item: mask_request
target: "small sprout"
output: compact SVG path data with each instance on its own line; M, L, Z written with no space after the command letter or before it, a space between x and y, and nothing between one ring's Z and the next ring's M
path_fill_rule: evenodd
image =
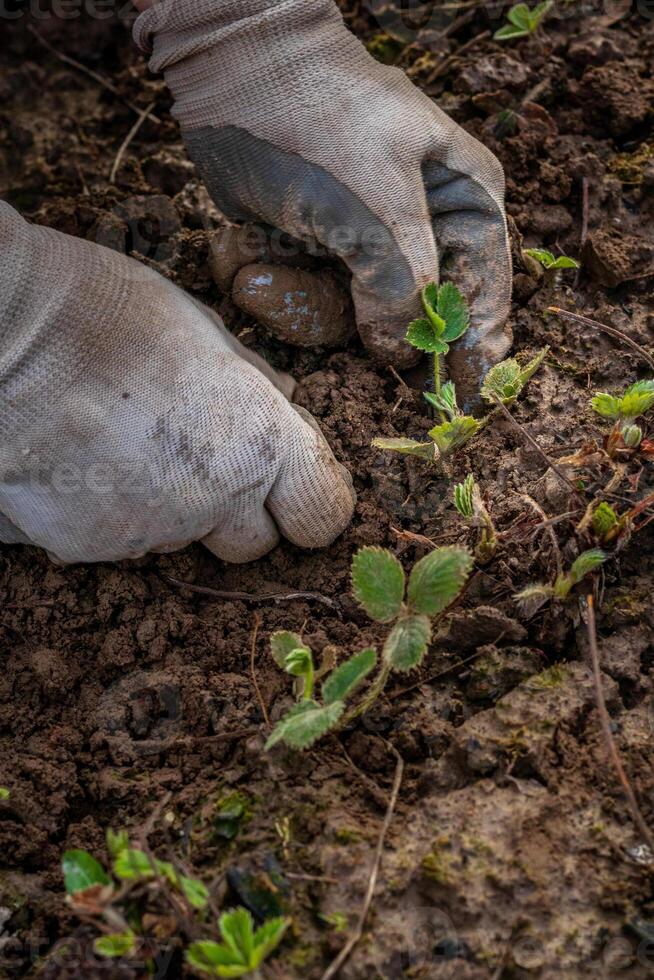
M4 787L0 787L0 801L8 801L11 795L10 790Z
M451 381L441 385L441 357L449 352L450 344L461 337L470 327L470 313L465 299L453 283L448 282L439 287L433 282L424 288L421 295L426 317L414 321L410 324L406 337L411 346L434 355L434 392L424 392L425 399L440 415L440 423L429 432L432 443L400 438L377 438L371 444L375 447L421 458L431 462L437 462L463 445L481 429L484 423L464 414L458 407L455 386Z
M504 405L511 405L519 396L528 382L540 367L549 351L549 347L545 347L532 361L530 361L523 369L515 358L508 359L494 366L486 375L481 390L482 399L491 404L496 404L495 397L499 398Z
M134 932L128 930L121 933L108 935L95 939L93 946L96 954L105 958L118 958L128 956L134 952L136 946L137 938Z
M591 549L581 554L572 565L569 571L561 573L552 585L540 583L529 586L516 595L515 598L524 615L532 615L546 602L552 599L566 600L574 586L578 585L584 578L602 565L607 559L606 553L599 549Z
M498 542L497 534L491 517L482 499L480 490L472 474L469 474L464 482L456 486L454 492L454 501L456 509L463 518L479 529L479 538L475 554L476 559L483 563L489 561L497 550Z
M315 674L312 652L302 641L298 635L285 631L281 631L274 634L271 638L271 650L276 663L291 676L298 678L301 682L302 695L305 700L311 700L313 693Z
M195 971L215 977L241 977L258 970L261 965L280 943L290 924L290 919L281 917L270 919L255 931L252 916L244 907L222 914L218 922L223 943L206 940L193 943L186 952L187 963Z
M557 258L552 252L544 249L532 249L524 249L525 254L540 263L546 272L555 272L567 269L580 269L580 263L573 258L563 255Z
M67 851L62 855L62 867L67 895L73 896L95 886L111 886L111 879L98 861L86 851L76 849Z
M379 663L377 653L372 647L356 654L328 674L321 686L322 703L315 699L299 701L279 722L267 742L267 750L281 742L295 749L307 748L330 731L367 711L383 691L392 672L407 672L420 665L428 649L432 634L431 618L440 614L462 593L474 562L467 550L457 547L437 548L415 565L408 579L400 562L390 551L377 547L365 547L355 554L352 564L352 587L355 598L373 621L393 626L383 647L379 672L362 700L345 714L347 704ZM274 634L271 643L276 661L282 665L281 652L293 643L303 642L294 634Z
M603 542L607 542L619 523L618 516L611 506L605 502L601 502L594 511L591 523L592 529L598 539Z
M642 429L634 424L636 419L650 410L654 405L654 379L637 381L627 388L621 397L605 393L598 393L591 400L592 409L602 417L614 422L614 428L608 437L606 445L607 451L611 456L621 449L638 449L643 437Z
M512 40L528 36L534 33L539 27L552 5L551 0L545 0L545 2L538 3L532 10L526 3L520 3L511 8L507 15L508 23L497 31L494 36L495 40Z

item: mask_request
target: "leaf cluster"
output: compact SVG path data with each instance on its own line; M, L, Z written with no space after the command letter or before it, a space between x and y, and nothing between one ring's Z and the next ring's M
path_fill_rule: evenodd
M209 940L194 942L187 951L186 956L187 962L195 971L215 977L230 978L241 977L258 969L265 960L279 945L290 924L290 919L281 916L269 920L255 930L251 913L242 907L222 914L218 922L222 943Z
M458 547L437 548L415 565L408 579L400 562L390 551L379 547L364 547L354 556L351 573L353 595L373 621L392 626L379 658L376 649L367 648L351 657L327 675L321 684L321 699L302 697L278 723L267 742L267 750L281 742L295 749L305 749L343 722L347 703L378 666L378 673L364 701L350 710L350 719L367 710L383 690L391 672L408 672L421 664L432 637L431 618L443 612L460 594L469 576L473 562L468 550ZM290 652L302 649L309 652L313 668L313 655L297 634L284 631L272 635L271 648L274 659L282 668L288 670Z
M427 317L415 320L409 326L406 339L412 346L422 351L438 355L446 355L449 351L449 345L464 334L470 326L470 315L466 301L456 286L449 281L439 287L434 283L428 284L422 291L422 303Z
M505 405L509 405L516 401L526 385L542 364L550 348L546 347L532 360L523 369L514 357L501 362L491 368L485 377L481 390L482 399L490 404L496 404L496 397Z
M591 399L591 406L596 413L609 420L623 422L629 424L648 411L654 406L654 379L649 379L636 382L628 387L621 396L616 396L605 393L598 393Z
M528 36L535 32L552 6L551 0L545 0L531 9L526 3L520 3L512 7L507 14L508 23L497 31L494 36L495 40L505 41L517 39Z
M580 263L571 257L563 255L556 258L553 253L545 249L530 248L524 250L524 254L536 260L548 272L553 272L566 269L580 269Z
M454 489L454 503L459 514L467 521L479 529L479 539L475 553L475 557L482 563L489 561L495 553L498 543L497 533L491 516L483 501L480 489L472 474L469 474L463 483L456 485Z
M553 599L565 600L570 594L573 588L577 585L587 576L599 568L607 559L607 554L600 549L592 549L584 552L578 557L569 570L558 575L553 584L537 583L529 586L514 596L524 614L534 614L545 602Z

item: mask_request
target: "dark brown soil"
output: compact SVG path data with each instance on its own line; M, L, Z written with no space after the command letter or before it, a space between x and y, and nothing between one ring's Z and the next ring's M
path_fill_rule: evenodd
M366 932L341 976L363 978L647 977L654 968L653 856L644 848L608 759L598 720L584 624L576 598L522 621L511 596L523 586L556 574L556 552L526 493L552 517L580 507L516 429L500 418L455 457L448 474L370 449L374 435L421 436L430 426L420 392L370 362L357 341L338 353L285 347L236 309L210 277L209 240L218 220L183 151L162 81L151 79L123 24L112 21L33 21L52 44L115 82L120 99L45 50L20 19L3 23L0 62L0 193L31 219L141 256L220 312L237 335L301 381L297 400L317 416L335 451L353 472L359 501L353 526L329 551L308 555L285 543L267 558L243 569L222 565L201 548L114 566L56 568L34 548L0 548L0 623L4 664L0 687L1 782L12 794L0 807L0 976L145 978L143 963L96 963L88 957L94 929L74 916L64 901L59 859L66 848L85 847L103 859L107 826L139 832L165 794L168 832L180 855L213 887L218 906L246 902L247 871L262 877L277 862L286 883L279 893L295 924L266 976L316 979L346 940L324 917L340 914L355 925L395 770L390 742L405 759L406 771ZM654 340L654 243L653 22L627 5L577 16L574 4L562 4L566 17L551 17L539 37L502 47L485 37L436 73L441 60L499 22L472 10L445 39L425 31L411 48L385 40L383 46L441 106L493 149L505 164L515 239L581 256L584 180L588 190L588 228L582 275L541 287L518 262L513 320L517 350L532 353L549 343L552 352L514 413L550 457L561 457L603 434L589 407L590 394L644 376L639 357L604 335L542 315L551 303L596 317L649 346ZM474 471L505 541L496 559L476 574L462 606L434 644L422 675L397 685L364 721L303 756L262 753L266 730L250 672L250 650L257 613L256 675L272 720L290 704L290 685L268 658L267 637L274 628L302 629L315 651L331 643L344 655L384 639L348 595L352 551L365 543L392 547L409 565L425 551L398 531L424 535L441 544L468 540L451 503L452 480ZM651 525L608 562L600 581L599 628L605 692L620 750L646 819L654 827L652 752L654 630L651 611ZM334 599L337 609L312 601L256 604L194 595L170 584L168 576L230 592L313 591ZM155 100L159 124L147 122L128 151L115 187L108 183L112 162L135 117L124 98L141 108ZM216 806L235 790L247 798L247 818L231 842L215 829ZM620 492L637 500L652 491L652 466L633 464ZM368 41L381 32L358 2L340 0L353 29ZM573 517L552 527L565 564L588 542L575 539ZM175 949L157 975L185 975ZM600 470L584 475L591 491L609 478ZM165 851L166 839L156 828L150 842Z

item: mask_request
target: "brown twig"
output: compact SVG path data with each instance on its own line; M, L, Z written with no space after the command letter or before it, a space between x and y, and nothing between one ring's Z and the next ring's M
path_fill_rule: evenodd
M134 138L150 115L151 111L155 106L157 102L152 102L149 106L140 113L138 118L125 138L118 151L112 167L109 179L109 183L114 184L120 167L126 151Z
M377 844L375 855L369 878L368 885L355 930L350 938L339 954L323 974L321 980L330 980L337 975L362 937L365 924L373 898L378 878L385 841L394 813L401 787L404 769L404 764L401 756L393 747L389 746L396 758L396 765L394 781L388 806Z
M527 430L511 413L502 402L498 396L493 393L497 406L508 420L522 433L525 438L558 477L562 481L571 489L575 496L579 495L580 491L564 473L553 460L552 461Z
M259 728L252 727L244 729L237 729L230 732L207 736L186 736L161 740L153 739L138 741L135 745L139 752L146 754L150 753L174 751L176 749L191 749L195 746L217 744L228 741L247 738L261 733Z
M256 671L256 654L258 635L261 624L261 617L255 613L251 645L250 658L250 669L253 686L264 718L267 729L271 728L270 720L268 712L258 681Z
M633 789L625 771L611 728L611 722L604 696L601 676L594 603L594 598L592 594L587 596L587 628L598 710L603 733L606 741L612 763L619 781L625 793L634 822L650 850L654 855L654 838L641 812Z
M490 37L490 31L486 30L468 41L452 54L439 63L430 74L425 81L425 88L431 85L447 71L459 58L470 51L474 46Z
M622 331L585 316L561 309L552 305L546 311L578 323L598 329L615 338L619 339L634 351L640 355L643 360L654 370L654 358L640 345Z
M239 591L223 591L204 586L197 586L169 576L163 575L164 580L171 584L195 593L225 600L260 602L280 602L302 600L319 602L340 613L340 608L336 601L322 594L313 592L271 593L266 593L258 595Z
M106 90L110 92L132 111L139 115L141 111L138 106L123 97L118 90L110 81L75 59L58 50L32 25L27 25L27 30L55 57L62 62L86 75ZM158 116L150 113L148 118L155 123L161 122Z
M542 520L540 527L546 531L551 541L557 567L557 571L559 575L563 573L563 562L557 538L549 519L547 515L542 508L532 497L525 493L521 493L517 496L530 506Z

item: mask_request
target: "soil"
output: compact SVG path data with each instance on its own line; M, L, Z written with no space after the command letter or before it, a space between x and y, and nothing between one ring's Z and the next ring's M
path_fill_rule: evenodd
M68 847L87 848L106 862L105 829L125 827L137 838L146 826L157 854L169 846L212 887L217 907L244 903L259 913L283 907L294 916L291 930L265 976L317 979L346 940L342 925L355 926L396 768L393 746L405 761L405 773L365 934L340 975L348 979L399 978L647 977L654 968L653 857L634 826L600 731L583 618L576 598L524 618L511 597L520 587L555 576L558 550L565 565L589 542L574 535L580 512L545 529L527 494L552 518L582 506L515 427L500 417L453 458L449 473L371 449L374 435L421 437L430 426L419 388L372 364L356 339L337 352L286 346L237 308L210 275L209 242L220 222L185 155L162 81L151 78L122 21L21 19L4 22L0 64L0 193L30 219L138 255L218 311L236 334L300 381L297 400L318 418L335 451L353 473L359 500L353 527L328 550L311 555L286 544L248 568L224 566L200 547L125 564L59 568L31 547L0 547L0 627L4 667L0 681L1 784L12 792L0 806L0 976L144 978L143 963L92 959L93 925L76 917L64 899L59 858ZM654 237L653 28L641 5L565 5L536 37L501 47L487 34L501 23L485 9L468 9L444 37L424 4L422 32L395 40L354 0L340 0L349 24L383 58L395 58L448 113L496 151L506 168L517 261L513 317L516 350L532 355L547 343L552 352L512 413L551 458L560 458L602 435L588 398L642 377L644 364L617 340L542 313L551 303L598 318L648 346L654 341ZM304 755L262 752L267 730L249 666L253 640L257 683L273 722L291 703L290 685L268 656L267 637L275 628L301 629L315 651L333 644L341 655L383 641L385 629L371 624L348 594L352 551L364 544L389 546L410 566L426 549L406 532L442 543L472 541L451 505L451 486L472 471L505 538L496 559L476 572L464 601L440 632L421 673L397 683L363 721ZM599 580L599 631L604 690L622 757L646 820L654 827L651 553L653 524L612 555ZM585 258L585 268L550 285L532 278L519 259L519 240ZM226 592L316 591L334 601L250 602L195 594L170 583L169 577ZM126 99L141 109L153 101L158 122L146 121L126 154L115 185L108 183L112 162L136 118ZM186 976L181 954L160 921L158 976ZM653 490L652 466L631 464L620 493L637 501ZM59 51L112 79L115 93L55 57L26 29L30 23ZM226 827L220 809L239 792L245 816ZM607 482L606 468L584 473L589 492ZM582 248L586 186L588 234ZM150 820L163 799L165 820Z

